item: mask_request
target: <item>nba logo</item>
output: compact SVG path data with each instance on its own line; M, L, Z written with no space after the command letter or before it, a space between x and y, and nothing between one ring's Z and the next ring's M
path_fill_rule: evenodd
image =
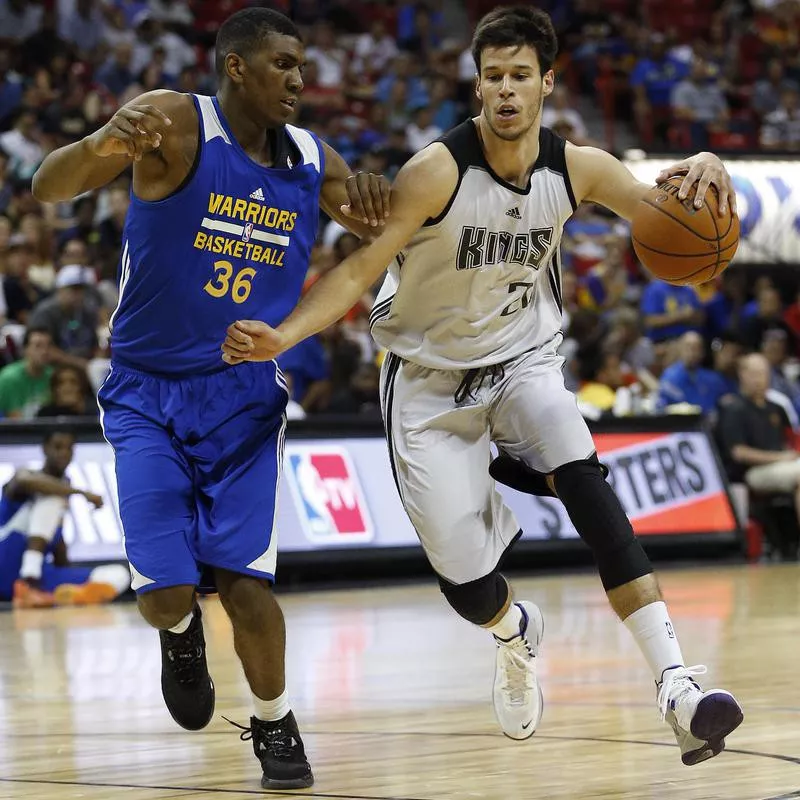
M253 224L249 222L244 226L242 237L242 241L247 242L249 241L253 230Z
M308 447L287 445L287 474L297 510L306 535L312 542L330 544L364 543L373 539L373 529L358 476L345 448L330 446Z

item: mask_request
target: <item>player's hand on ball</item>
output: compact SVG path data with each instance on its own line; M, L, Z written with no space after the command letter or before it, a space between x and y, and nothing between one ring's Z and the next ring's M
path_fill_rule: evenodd
M226 363L235 365L248 361L267 361L275 358L286 349L286 343L282 333L263 322L250 320L239 320L228 327L226 338L222 346L222 358Z
M94 154L104 158L114 155L127 155L137 161L146 153L156 149L160 146L164 130L172 124L171 120L164 112L152 105L134 105L121 107L107 123L88 139L89 146Z
M729 207L735 216L737 209L735 191L731 177L720 158L712 153L704 152L678 162L661 171L656 180L659 184L676 175L685 175L684 179L679 191L678 197L681 201L686 198L691 187L697 183L694 204L696 208L702 208L707 190L711 184L716 187L719 198L718 211L720 216L726 215Z
M346 187L349 201L349 205L342 205L340 210L347 217L360 221L373 227L383 226L390 213L390 185L388 180L385 176L372 173L359 172L348 177L346 181Z

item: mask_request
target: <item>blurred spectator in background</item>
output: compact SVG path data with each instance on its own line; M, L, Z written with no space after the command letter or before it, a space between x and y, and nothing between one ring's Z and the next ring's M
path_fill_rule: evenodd
M741 270L728 268L722 275L719 281L719 287L712 297L705 303L704 307L706 324L705 331L707 338L711 340L722 335L725 331L739 328L743 317L743 310L747 301L747 293L746 274Z
M714 338L711 344L712 366L714 373L720 377L722 389L722 397L737 393L739 388L738 361L745 351L739 334L734 330L728 330L721 333L718 337Z
M761 342L760 351L770 365L771 371L771 379L770 388L786 396L792 404L796 412L800 415L800 389L795 382L788 378L786 371L789 361L789 341L786 331L778 328L773 328L765 331Z
M50 380L50 401L40 408L36 416L43 417L63 416L96 417L99 411L96 399L89 380L86 371L76 366L63 364L53 368Z
M412 121L406 126L406 145L410 152L416 152L422 149L437 139L443 134L443 130L433 123L434 111L430 105L424 105L412 110Z
M623 379L620 358L614 351L598 346L589 346L579 350L576 355L580 385L576 395L578 406L584 416L594 420L613 410L617 396L617 391L623 384Z
M73 488L65 474L73 457L74 436L66 432L54 432L47 435L43 446L45 461L40 471L19 469L3 488L0 506L0 600L12 600L16 608L46 607L56 605L87 605L111 601L130 587L130 573L124 565L117 564L94 567L79 567L70 565L62 528L70 496L80 495L99 510L103 505L103 498L90 491Z
M542 126L552 129L557 122L563 120L569 123L575 136L584 138L589 135L581 114L573 107L568 87L557 84L550 96L545 99L542 114Z
M343 83L347 64L347 52L337 44L334 27L326 20L319 20L314 26L311 35L309 45L306 49L306 59L316 62L318 69L318 82L323 87L341 87Z
M304 340L282 354L278 360L279 367L291 380L292 392L291 396L303 409L306 413L325 411L330 397L331 389L329 360L319 335L315 335Z
M704 314L700 300L694 288L690 286L676 286L653 278L645 288L641 296L640 308L647 334L653 342L662 342L678 338L688 331L698 331L703 328Z
M43 296L42 291L30 281L30 270L35 260L35 251L23 233L16 233L10 239L7 257L5 275L3 283L7 320L23 325L28 323L31 312Z
M384 20L377 16L372 22L369 30L356 38L351 69L356 73L366 73L371 76L379 75L397 55L398 49L395 39L389 34Z
M96 71L96 80L110 92L115 95L121 95L130 85L134 83L135 77L131 67L133 55L133 47L130 41L122 40L115 45L113 52L101 67Z
M647 54L638 60L630 76L630 82L634 95L634 111L640 132L648 142L654 134L665 140L668 126L671 119L670 106L672 91L687 73L686 65L668 53L666 39L662 33L656 33L651 36Z
M760 144L765 149L800 152L800 90L789 88L782 91L778 108L766 115L761 131Z
M627 268L625 258L629 248L629 239L610 234L605 240L605 253L603 259L591 267L579 282L578 302L581 306L603 312L619 307L620 303L625 299L629 289Z
M741 330L744 342L751 351L758 350L766 332L770 330L782 330L787 334L790 353L795 356L796 350L796 344L792 330L783 319L783 310L780 292L773 285L766 285L758 291L757 299L757 309L755 315L744 320Z
M783 62L778 58L773 58L768 61L766 76L762 79L757 81L753 87L752 96L752 108L759 117L763 118L777 110L781 102L782 93L786 90L800 90L800 86L794 81L786 76Z
M717 78L712 77L709 65L702 57L695 56L688 76L674 87L671 94L672 112L676 120L686 124L688 135L681 144L691 150L703 150L709 147L709 132L724 130L729 118L729 109Z
M87 301L86 287L90 282L90 270L74 263L61 268L57 274L55 283L56 291L53 296L44 300L37 306L30 319L30 325L49 331L54 344L52 358L54 364L70 364L86 370L90 361L95 355L98 344L97 333L97 312Z
M53 369L50 364L52 339L48 330L29 327L25 332L23 344L22 359L0 369L0 413L3 417L28 419L34 417L42 406L49 401L51 389L50 384Z
M37 32L41 25L44 9L43 5L29 0L0 0L0 28L3 38L19 41L23 41Z
M22 182L29 182L44 157L44 151L41 144L41 130L38 124L36 109L23 107L17 110L13 129L0 134L0 148L9 155L10 162L8 168L13 179Z
M722 406L718 426L723 458L731 481L739 482L744 480L751 490L760 493L783 493L794 497L799 521L800 517L800 454L788 444L789 421L782 408L766 398L770 382L770 365L761 354L751 354L742 359L740 367L740 396Z
M705 356L704 340L699 333L691 331L683 334L678 343L678 360L666 368L661 376L658 395L657 408L662 411L673 405L686 404L699 408L705 415L714 411L720 398L727 392L727 386L722 377L713 371L702 367Z

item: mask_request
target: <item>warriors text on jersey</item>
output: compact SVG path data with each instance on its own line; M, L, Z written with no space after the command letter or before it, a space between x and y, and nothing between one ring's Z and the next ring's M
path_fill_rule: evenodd
M247 157L230 130L215 97L192 96L199 119L198 150L193 168L181 188L162 201L146 202L133 196L124 231L120 273L120 303L112 318L112 358L117 363L150 373L178 376L203 374L224 368L219 348L228 326L238 319L258 319L277 326L292 310L299 298L318 224L318 199L325 167L322 147L310 132L290 126L275 132L275 167L265 168Z
M561 278L559 248L563 225L576 208L566 166L564 141L544 127L540 133L540 151L526 190L513 186L494 174L483 153L474 121L468 120L440 140L449 150L459 168L459 182L449 204L438 218L427 221L390 267L370 317L373 336L380 345L407 360L434 369L474 368L504 362L551 340L561 329Z

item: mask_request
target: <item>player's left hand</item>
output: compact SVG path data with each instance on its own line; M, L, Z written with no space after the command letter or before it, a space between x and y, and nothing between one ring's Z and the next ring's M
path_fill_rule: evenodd
M346 178L346 188L350 204L340 206L341 212L347 217L368 224L372 227L383 226L390 213L390 183L385 176L372 173L359 172Z
M675 175L685 175L684 179L678 193L678 199L684 200L693 184L697 184L694 204L696 208L702 207L706 193L710 185L714 185L717 190L719 198L718 212L721 216L726 214L729 206L733 214L737 214L736 195L732 180L721 159L713 153L703 152L676 163L661 171L655 182L660 183Z
M275 358L287 349L287 344L282 333L261 321L247 320L239 320L228 327L226 337L222 347L222 358L226 363L234 365L249 361L267 361Z

